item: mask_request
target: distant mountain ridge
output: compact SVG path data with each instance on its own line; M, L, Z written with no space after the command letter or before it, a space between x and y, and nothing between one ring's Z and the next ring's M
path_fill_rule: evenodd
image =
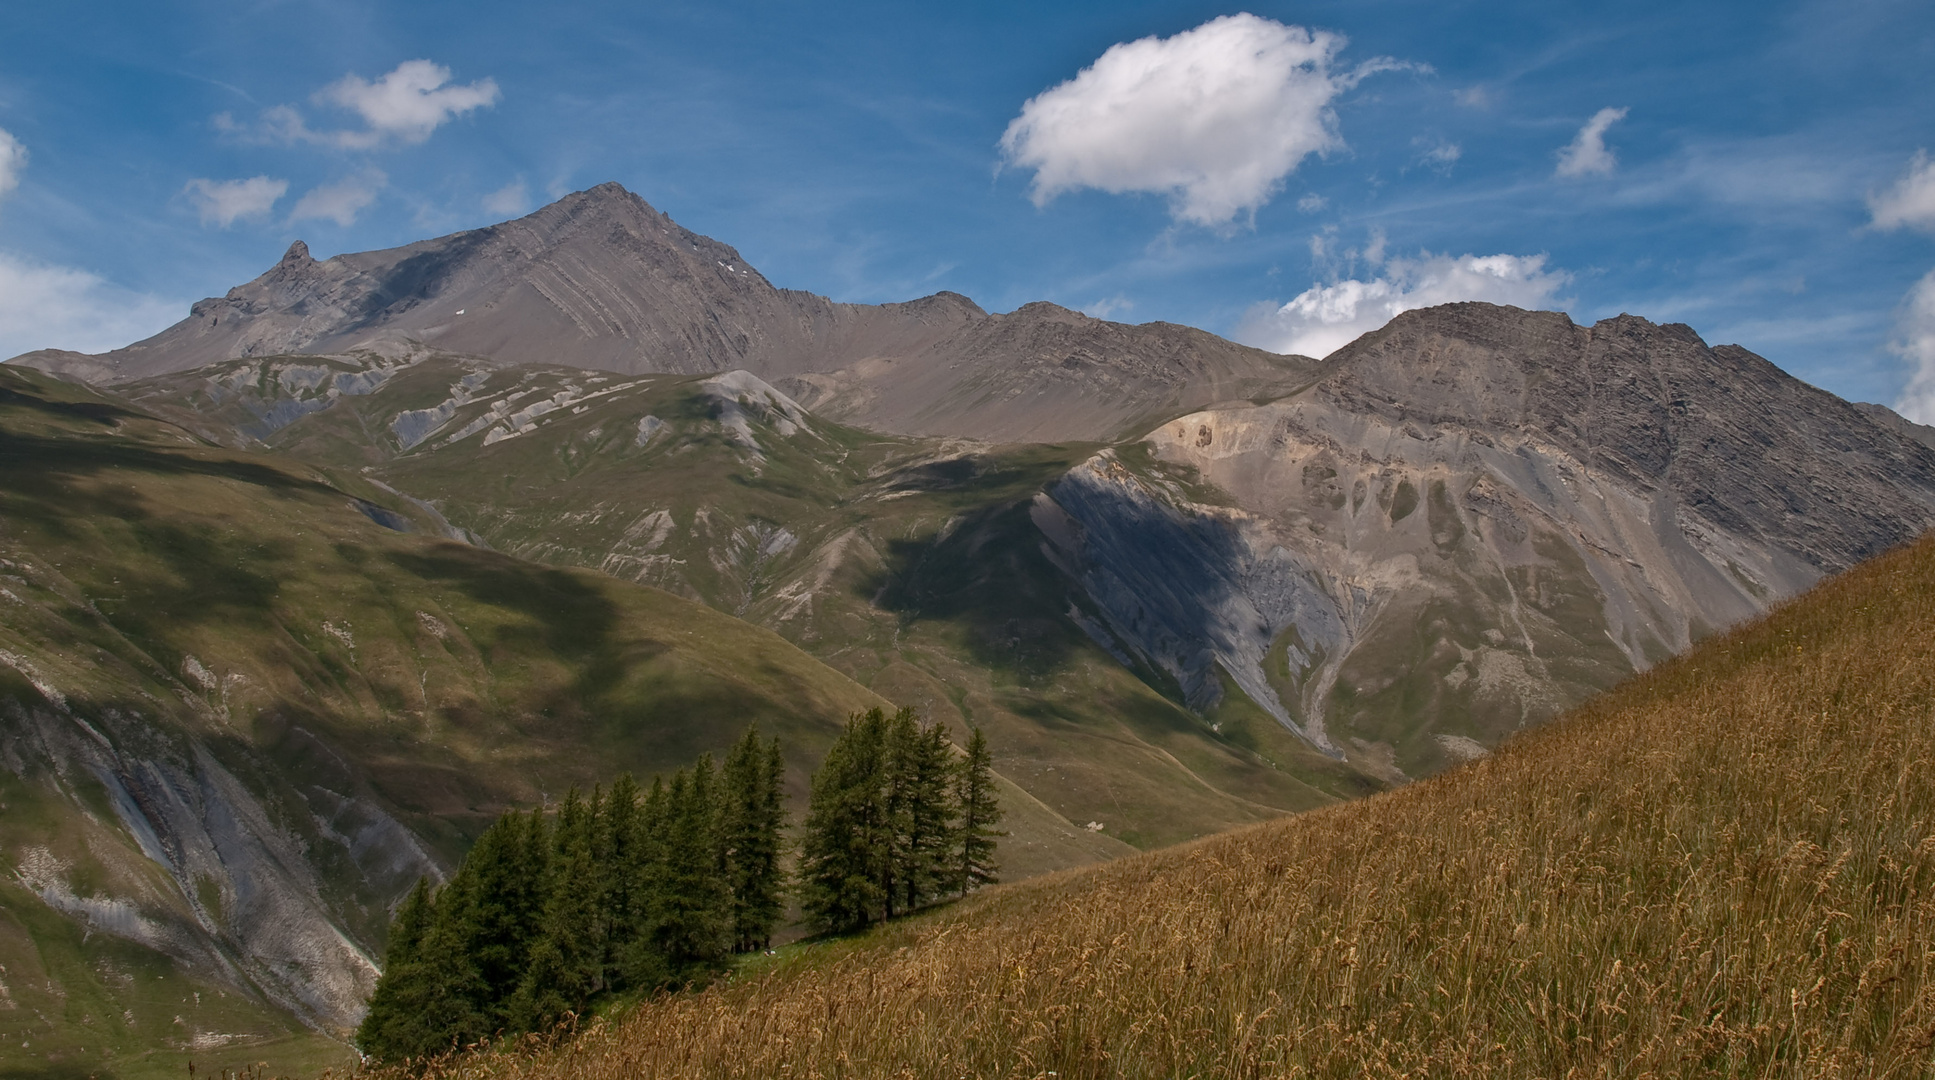
M300 240L262 277L194 305L188 318L151 338L95 357L49 349L14 361L98 384L126 382L242 357L426 346L513 363L559 364L626 374L752 371L836 419L908 434L968 436L995 441L1097 440L1124 435L1178 410L1282 390L1308 380L1312 364L1231 343L1201 330L1169 324L1122 326L1038 302L1005 316L988 314L966 297L946 292L900 304L842 304L811 293L775 287L728 245L687 230L614 182L570 195L521 219L394 248L315 260Z

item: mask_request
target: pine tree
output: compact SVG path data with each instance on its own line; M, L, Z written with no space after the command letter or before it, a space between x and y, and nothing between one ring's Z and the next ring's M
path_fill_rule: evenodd
M603 962L603 982L613 989L629 988L625 960L638 933L643 872L638 785L628 773L616 780L605 805L605 816L598 833L601 904L605 925Z
M425 995L425 969L419 961L423 943L434 918L432 895L427 879L420 878L399 909L390 929L383 971L373 993L368 1012L356 1032L355 1043L366 1054L383 1062L409 1056L405 1047L423 1041L414 1030L419 1022L412 1006Z
M956 777L954 802L959 816L955 886L962 894L987 884L997 883L998 864L994 862L996 839L1007 834L995 828L1003 817L994 785L991 756L984 733L977 726L972 732L965 759L960 765Z
M640 806L636 828L637 847L632 884L632 925L620 958L623 985L630 987L658 987L670 981L673 973L663 951L660 921L663 910L667 873L667 847L665 839L670 817L670 793L662 777L654 777L652 785Z
M721 833L726 881L731 898L733 948L741 952L764 948L781 911L780 831L783 815L779 789L779 751L777 739L769 747L758 738L757 729L749 728L727 757L722 779Z
M710 756L706 755L688 772L677 773L667 792L662 881L657 899L656 933L659 949L676 976L695 966L713 962L729 950L730 917L729 898L720 869L714 771Z
M886 799L885 748L888 721L877 707L852 717L812 778L800 871L802 902L811 921L820 928L843 931L864 927L885 909L882 863L890 847L891 827Z
M409 1027L391 1051L393 1059L426 1057L475 1043L497 1030L488 1010L489 997L476 961L478 889L476 876L466 862L434 896L433 915L419 945L407 992L400 1003L410 1018Z
M906 836L902 845L907 861L900 875L905 884L908 909L916 908L940 895L952 880L951 851L956 830L957 811L953 791L956 768L954 749L945 727L937 723L921 728L911 746L907 761L909 802L905 820Z
M558 815L552 854L553 879L540 933L529 952L522 980L507 1010L515 1028L530 1031L546 1031L569 1014L581 1013L602 986L603 950L596 890L582 886L598 879L592 848L594 812L573 789L568 793Z
M548 858L538 852L534 863L530 829L539 828L538 845L544 844L543 823L514 812L507 812L480 837L465 859L464 870L472 878L471 909L465 949L476 968L480 984L476 1007L493 1029L515 1024L508 1012L509 1003L522 982L529 953L539 933L548 896Z

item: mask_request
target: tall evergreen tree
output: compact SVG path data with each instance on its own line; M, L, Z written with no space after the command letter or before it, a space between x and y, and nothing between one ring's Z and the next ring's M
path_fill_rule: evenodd
M421 949L435 915L428 879L420 878L397 912L391 927L385 955L384 969L372 997L368 1012L356 1031L355 1042L364 1053L383 1061L408 1056L407 1048L423 1041L415 1029L421 1024L414 1007L427 991L425 967L420 963Z
M962 894L987 884L998 883L998 865L994 860L997 838L1008 834L995 828L1003 817L994 783L991 755L983 731L976 726L972 733L967 750L956 777L954 801L959 815L957 856L955 885Z
M845 931L865 927L884 907L882 862L888 849L891 825L886 798L885 749L888 721L877 707L852 717L812 778L800 867L801 900L811 922L820 928Z
M507 812L480 837L467 856L463 867L473 879L465 947L475 965L480 982L476 1007L493 1029L514 1023L506 1009L524 977L528 956L541 928L549 890L545 823L515 812Z
M906 758L908 803L905 820L906 836L902 846L906 861L900 875L906 889L906 906L912 910L939 896L952 881L951 851L956 831L957 810L953 789L957 765L951 740L944 725L937 723L922 727L911 742Z
M434 913L419 946L410 983L414 984L404 1003L414 1020L410 1033L392 1049L394 1058L423 1058L477 1042L497 1030L490 1012L491 1000L476 961L479 892L477 876L465 862L435 896Z
M726 881L731 900L733 948L742 952L764 948L780 915L783 884L780 865L783 807L780 801L779 749L776 737L769 746L759 739L756 729L750 727L728 755L722 777L721 833Z
M657 898L656 930L659 948L676 976L696 965L712 962L729 950L730 918L729 898L719 865L718 822L715 800L716 783L711 758L707 754L689 771L676 774L667 792L662 881Z
M568 1013L581 1013L602 987L603 947L599 931L601 923L597 890L583 885L598 879L592 848L594 828L593 806L582 800L575 789L569 792L559 812L553 846L553 879L539 936L531 948L520 985L507 1010L515 1027L542 1032L555 1025Z
M604 919L603 982L613 990L629 987L624 961L639 931L644 914L638 909L643 899L641 888L644 876L638 785L628 773L616 780L605 804L605 816L598 834L599 845L595 857L599 863L601 903Z

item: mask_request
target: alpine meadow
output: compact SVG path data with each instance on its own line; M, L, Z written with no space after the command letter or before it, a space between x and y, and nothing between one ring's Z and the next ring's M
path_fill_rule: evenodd
M1382 1080L1935 1080L1935 13L1924 0L1452 4L1315 0L1216 10L1165 0L986 5L304 0L269 4L0 4L0 1080Z

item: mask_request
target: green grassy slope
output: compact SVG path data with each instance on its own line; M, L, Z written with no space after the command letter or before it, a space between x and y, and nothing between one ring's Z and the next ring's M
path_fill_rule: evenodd
M140 1051L180 1056L290 1042L292 1054L336 1054L290 1020L291 1008L326 1026L342 1023L380 950L390 904L419 874L450 863L498 812L616 776L667 770L725 745L753 722L782 739L794 800L845 716L883 700L770 632L664 591L436 539L427 515L356 474L215 447L88 390L0 367L0 845L0 975L16 1008L0 1002L0 1029L24 1036L0 1040L0 1075L54 1075L72 1069L134 1074ZM1025 874L1107 857L1128 849L1076 827L1011 787L1009 869Z
M1127 669L1079 629L1080 592L1044 551L1028 512L1036 494L1097 448L1085 445L1005 447L881 436L742 402L743 433L725 423L725 407L702 379L664 376L630 379L564 369L502 368L453 356L398 367L373 393L343 396L263 436L279 453L366 471L368 478L435 504L452 525L475 533L500 550L551 564L583 566L674 591L772 628L836 669L892 700L964 729L969 722L988 728L1003 770L1066 818L1139 847L1153 847L1377 789L1378 783L1316 754L1258 710L1230 709L1217 731L1179 705L1160 673ZM328 403L284 380L307 384L326 363L311 357L240 361L129 388L141 403L191 411L206 428L248 428L255 416L289 400ZM441 428L406 447L397 418L440 408ZM555 400L520 432L503 417ZM364 370L350 361L328 361L332 371Z
M988 891L952 909L845 942L800 948L708 994L656 1001L555 1051L455 1059L438 1077L601 1080L652 1076L1309 1077L1935 1077L1935 605L1935 536L1828 581L1765 617L1708 640L1474 763L1394 792L1142 856Z

